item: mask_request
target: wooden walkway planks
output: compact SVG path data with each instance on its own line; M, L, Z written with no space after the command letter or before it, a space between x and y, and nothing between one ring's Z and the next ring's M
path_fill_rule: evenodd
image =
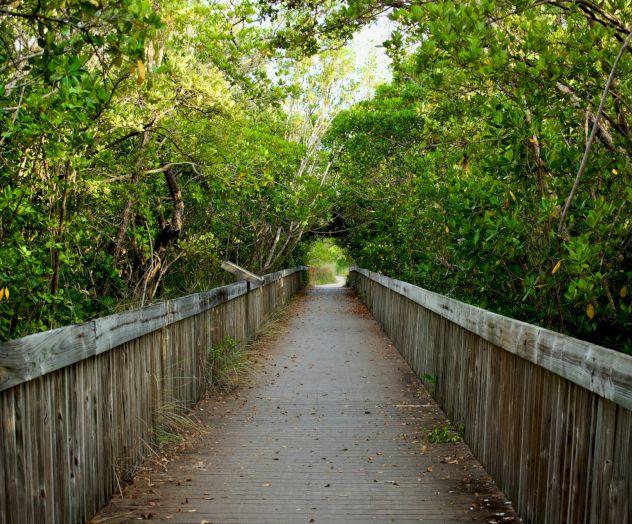
M250 385L224 398L206 401L198 406L197 415L210 429L173 462L140 475L122 498L117 497L94 519L129 523L144 516L155 521L186 523L339 522L517 522L511 507L463 443L425 444L426 432L446 421L443 414L363 307L347 290L309 290L291 306L286 332L265 353L266 363Z

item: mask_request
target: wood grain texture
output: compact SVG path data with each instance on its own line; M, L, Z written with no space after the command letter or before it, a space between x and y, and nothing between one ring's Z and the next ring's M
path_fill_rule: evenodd
M0 391L1 391L77 362L96 353L96 346L94 334L94 322L89 322L84 324L65 327L37 334L0 344Z
M235 275L239 279L255 284L263 284L264 279L249 271L229 261L224 261L221 266L221 268Z
M265 359L250 375L246 386L201 402L194 414L210 430L194 439L164 467L160 463L146 469L94 519L98 522L136 522L151 511L152 522L235 524L320 523L433 523L438 524L503 522L518 524L511 507L463 443L435 443L421 448L426 434L446 419L373 320L348 290L311 288L304 293L284 315L283 328L266 346Z
M632 522L632 439L632 357L488 312L417 287L360 269L353 269L350 276L351 285L418 375L435 374L437 384L426 384L453 423L463 426L466 441L526 522L553 524L562 523L619 524Z
M136 471L148 451L146 443L152 443L163 410L183 409L200 399L205 392L213 365L211 349L228 336L244 346L273 313L304 285L304 267L273 273L261 287L253 289L243 282L74 326L35 335L0 345L0 524L22 524L28 522L83 522L89 520L118 487L119 483Z
M174 323L199 314L222 303L230 301L249 293L250 288L244 281L219 288L159 303L143 308L108 316L78 325L69 326L32 335L0 344L0 392L7 389L101 353L108 351L125 343ZM281 282L295 273L303 273L307 268L300 266L266 275L263 279L264 285Z
M479 336L490 343L548 370L628 409L632 409L632 357L618 352L533 325L493 313L410 284L359 268L353 268L353 274L361 275L407 298L459 326Z

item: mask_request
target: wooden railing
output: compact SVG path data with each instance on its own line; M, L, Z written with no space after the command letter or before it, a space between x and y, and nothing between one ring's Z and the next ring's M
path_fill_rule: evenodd
M483 310L409 284L358 268L352 268L349 282L416 373L432 377L434 396L455 425L463 425L465 440L526 522L551 524L566 523L622 524L632 522L632 357L601 347Z
M138 466L147 452L161 410L193 404L204 394L213 368L211 347L224 343L227 336L241 346L252 339L257 329L305 283L306 268L300 267L265 276L264 285L253 288L242 282L146 307L0 344L0 523L82 522L88 519L105 503L116 488L119 480Z

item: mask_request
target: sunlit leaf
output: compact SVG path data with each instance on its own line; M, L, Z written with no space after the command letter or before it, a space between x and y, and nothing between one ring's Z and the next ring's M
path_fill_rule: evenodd
M588 317L588 318L592 320L595 316L596 312L593 303L589 303L586 308L586 314Z
M137 63L138 74L137 81L136 80L137 85L140 85L144 82L145 78L145 69L144 65L142 61L138 60Z

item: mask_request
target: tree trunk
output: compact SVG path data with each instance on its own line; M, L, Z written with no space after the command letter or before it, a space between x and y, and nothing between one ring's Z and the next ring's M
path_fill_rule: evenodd
M282 231L282 227L278 227L277 231L273 242L267 259L262 268L262 272L267 271L271 265Z
M63 239L63 235L66 212L69 183L73 182L69 178L69 163L67 160L64 170L64 174L60 177L64 184L61 201L60 203L58 227L55 236L55 241L61 243ZM51 294L56 295L59 290L59 284L60 262L59 249L53 247L51 251L51 260L52 272L50 290L51 288Z
M181 190L177 180L177 176L174 172L171 167L166 167L164 171L165 180L174 204L171 220L156 236L153 243L153 251L151 259L144 265L139 285L142 285L142 291L141 296L143 301L153 299L158 289L166 268L166 254L168 247L180 238L182 229L184 224L184 203Z

